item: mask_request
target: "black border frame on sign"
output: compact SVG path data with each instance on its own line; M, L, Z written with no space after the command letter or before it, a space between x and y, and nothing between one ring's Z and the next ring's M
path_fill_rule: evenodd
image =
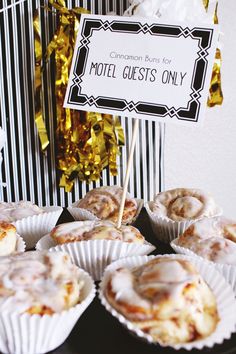
M83 26L81 32L82 38L78 50L72 78L73 84L70 88L67 103L80 106L89 105L92 110L96 111L96 107L103 110L114 110L121 113L128 109L135 117L135 113L157 117L175 117L179 120L197 122L199 117L201 92L204 86L208 62L207 58L209 49L211 45L213 34L213 29L196 27L191 29L188 27L183 27L179 25L153 24L141 24L140 22L116 20L111 21L98 19L84 18ZM141 101L135 102L120 98L116 98L100 96L96 97L87 95L81 92L81 83L82 83L89 52L90 39L94 31L100 31L100 30L116 32L117 33L148 33L155 36L178 38L183 37L190 37L194 40L198 41L199 50L195 61L191 84L190 98L186 107L169 107L165 105Z

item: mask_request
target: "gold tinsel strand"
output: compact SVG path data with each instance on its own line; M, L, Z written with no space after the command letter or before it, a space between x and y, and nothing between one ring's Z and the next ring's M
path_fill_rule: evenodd
M37 127L42 148L43 152L49 144L49 141L45 124L43 117L42 93L41 86L42 88L41 69L42 57L41 34L40 27L39 12L40 11L36 10L34 15L33 24L34 29L35 57L35 80L34 84L35 92L35 122Z
M118 118L107 115L102 115L98 113L77 111L63 108L63 103L69 76L69 70L71 65L74 47L79 24L80 14L89 12L82 8L76 8L69 10L65 5L65 1L59 0L56 1L48 0L52 7L57 10L58 18L58 25L56 31L52 40L47 47L45 58L47 62L53 53L55 53L55 62L56 70L55 89L57 116L57 126L56 135L58 168L63 172L60 181L60 187L64 187L67 192L72 190L73 182L76 177L83 181L91 182L100 178L102 170L108 165L112 175L117 175L117 167L116 160L119 153L119 147L124 144L124 134Z
M207 103L208 107L212 107L216 105L221 105L223 101L223 94L221 86L221 66L222 62L220 49L218 48L217 48L215 56L211 81L209 92L209 95ZM218 3L217 1L213 20L214 24L218 24L218 17L217 15ZM206 11L208 10L209 0L203 0L203 3L205 7Z
M209 0L202 0L203 2L203 4L206 10L208 10Z

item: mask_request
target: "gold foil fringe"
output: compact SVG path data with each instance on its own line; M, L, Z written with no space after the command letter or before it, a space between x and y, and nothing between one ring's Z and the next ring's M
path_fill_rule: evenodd
M34 15L33 24L34 29L35 57L35 84L34 82L35 90L35 122L37 127L42 148L42 150L45 150L49 143L49 141L45 124L43 116L43 110L42 89L41 91L42 83L41 73L42 53L41 36L40 25L39 12L40 11L36 10Z
M209 92L209 95L207 103L208 107L212 107L216 105L221 105L223 101L223 96L221 78L221 66L222 62L221 53L219 48L217 48L215 56L211 81ZM217 13L218 7L218 1L216 4L214 16L213 20L214 24L218 24L218 17ZM205 7L206 11L208 10L209 0L203 0L203 3Z
M117 166L116 161L120 146L124 144L124 134L118 117L91 112L85 112L63 108L63 102L69 77L69 73L81 14L89 12L83 8L79 7L70 10L65 5L65 0L49 0L52 9L46 8L49 11L57 10L58 24L53 38L47 47L45 57L46 63L54 53L55 57L55 89L57 120L56 139L57 166L62 173L60 181L60 187L64 187L68 193L73 187L74 179L78 177L82 181L90 182L99 179L104 168L108 166L112 175L117 175ZM36 70L35 81L41 89L40 70ZM35 30L35 48L39 48L39 39ZM42 142L42 125L39 131L40 139ZM43 117L41 106L40 104L38 110ZM36 105L41 102L38 95ZM39 26L39 21L35 26Z

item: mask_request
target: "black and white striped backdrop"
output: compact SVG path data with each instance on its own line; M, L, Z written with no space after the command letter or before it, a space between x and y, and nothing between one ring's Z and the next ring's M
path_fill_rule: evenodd
M7 142L3 150L2 179L4 183L0 185L0 199L7 201L30 200L40 205L57 205L66 206L81 197L90 189L96 186L117 184L122 185L126 169L129 145L131 140L133 120L121 116L121 122L125 132L125 138L126 144L118 161L119 173L117 177L110 176L107 169L103 171L101 180L89 185L76 181L73 191L69 193L65 193L64 189L58 187L59 177L55 163L55 156L54 135L56 123L55 106L52 85L53 70L50 62L43 77L44 97L44 109L46 120L46 124L50 140L50 146L45 155L41 152L38 135L34 121L34 62L33 13L35 9L41 5L41 18L43 50L51 39L55 28L55 19L47 12L42 9L48 0L0 0L0 124L7 134ZM132 195L145 200L151 200L154 194L163 189L164 183L164 166L163 156L165 129L164 125L154 122L141 120L129 185L129 190ZM128 5L128 0L81 0L75 1L67 0L68 8L79 6L89 9L92 13L105 14L109 12L114 12L121 16Z

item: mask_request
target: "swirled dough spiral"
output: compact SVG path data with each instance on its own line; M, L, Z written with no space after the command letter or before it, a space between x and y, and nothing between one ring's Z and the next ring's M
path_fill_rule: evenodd
M41 214L45 211L44 210L36 205L28 201L21 201L17 202L9 202L11 203L4 202L0 202L0 221L13 222L27 217L30 216Z
M144 238L139 231L139 230L132 226L128 225L123 225L118 229L114 223L104 220L99 221L78 221L67 223L62 224L57 226L52 230L50 234L53 239L59 244L70 242L92 240L98 239L113 240L120 240L126 242L130 242L143 243L145 239Z
M86 194L84 198L74 205L74 206L85 209L89 211L95 215L100 219L106 219L115 222L117 221L123 190L121 187L115 186L106 186L97 188L90 191ZM131 198L129 194L127 194L125 202L124 210L122 218L122 223L131 223L135 216L137 212L138 205L135 199Z
M109 302L113 307L130 321L146 333L149 333L156 341L167 344L189 342L206 337L212 333L216 327L218 320L218 315L215 297L210 289L190 262L183 260L179 260L166 257L154 259L139 267L134 269L121 268L116 270L109 276L105 291L105 295Z
M79 302L81 289L83 285L79 278L79 271L77 267L72 264L68 255L62 252L34 251L18 254L0 258L0 307L1 311L44 315L45 314L51 314L65 310L73 306Z
M177 241L178 245L189 249L195 253L211 261L218 263L229 264L236 265L236 222L223 217L216 218L211 218L203 219L198 221L192 225L179 237Z
M163 192L162 192L155 196L153 203L153 212L160 216L168 217L170 219L174 221L192 220L204 217L208 217L215 216L220 209L215 203L214 199L208 194L199 189L194 189L178 188Z
M17 237L16 230L15 226L6 222L2 221L0 221L0 256L5 256L14 253L16 249Z

